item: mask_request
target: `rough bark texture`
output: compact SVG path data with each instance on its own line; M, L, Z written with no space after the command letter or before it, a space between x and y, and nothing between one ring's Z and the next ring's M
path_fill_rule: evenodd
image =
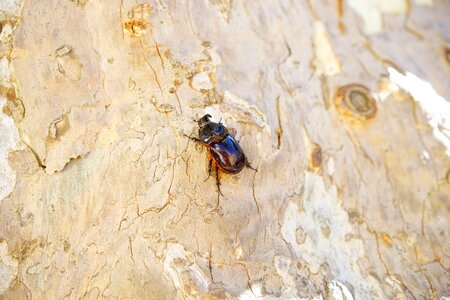
M438 95L450 100L449 1L363 0L333 1L154 0L140 3L133 0L2 0L0 7L0 235L0 299L45 299L114 298L153 299L195 298L210 299L234 298L437 299L450 296L450 221L449 162L445 146L450 130L448 115L435 122L426 106L393 79L413 74L431 83ZM207 112L237 131L237 138L257 172L246 169L237 175L221 177L223 195L219 200L213 176L208 181L206 151L183 136L196 133L194 119ZM445 99L442 114L449 109Z

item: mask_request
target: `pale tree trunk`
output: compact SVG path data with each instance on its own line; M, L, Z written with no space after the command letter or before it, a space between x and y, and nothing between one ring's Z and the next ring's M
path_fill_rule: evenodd
M0 4L0 107L0 299L93 299L98 298L157 299L292 298L339 299L443 299L450 296L450 218L449 165L450 100L450 4L448 0L336 1L153 0L140 3L133 0L58 0L40 1L2 0ZM197 133L195 119L207 113L236 131L236 137L257 173L247 168L237 175L220 175L223 196L218 197L214 176L207 179L207 150L184 136Z

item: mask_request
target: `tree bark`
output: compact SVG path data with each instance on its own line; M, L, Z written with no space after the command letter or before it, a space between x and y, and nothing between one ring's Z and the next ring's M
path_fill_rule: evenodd
M450 104L444 99L450 99L450 4L447 0L383 1L356 0L320 1L165 0L141 2L126 0L8 0L0 2L0 239L0 299L77 299L81 298L186 299L282 298L349 299L443 299L450 296L450 172ZM220 174L222 196L217 192L214 176L209 177L206 148L191 142L186 136L198 134L195 120L207 113L236 131L236 137L256 172L247 168L235 175Z

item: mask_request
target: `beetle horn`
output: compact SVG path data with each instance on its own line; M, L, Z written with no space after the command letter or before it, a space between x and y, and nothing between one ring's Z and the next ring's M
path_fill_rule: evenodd
M198 119L197 123L198 123L200 127L201 127L209 123L210 123L210 121L211 115L209 114L205 114L202 118Z

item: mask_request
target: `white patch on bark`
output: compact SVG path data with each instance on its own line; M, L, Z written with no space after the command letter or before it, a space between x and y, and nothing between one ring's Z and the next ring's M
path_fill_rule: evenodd
M16 179L16 175L9 165L8 158L8 154L10 151L18 148L19 136L18 132L13 119L2 112L2 109L6 103L6 99L0 96L0 201L9 195L12 191L14 187ZM8 86L9 76L10 78L9 63L6 57L3 57L0 61L0 84Z
M2 0L0 3L0 10L2 13L2 15L7 15L5 16L12 15L19 15L21 4L22 6L23 0Z
M6 242L2 241L0 244L0 296L4 292L9 288L11 283L17 275L18 262L11 257L8 253L8 247Z
M261 290L261 286L258 284L254 284L256 285L252 285L252 289L248 289L243 292L239 297L238 299L241 300L247 300L266 299L263 295Z
M208 56L210 60L210 63L215 66L218 66L222 64L222 60L220 56L216 50L211 48L207 49L206 48L205 52Z
M267 122L267 118L263 112L259 108L254 105L249 104L248 102L239 97L239 96L228 91L225 91L223 95L224 99L224 103L228 106L231 106L232 108L245 114L240 120L247 123L251 123L261 128L268 127ZM244 117L247 116L247 118Z
M450 103L436 92L430 83L426 82L410 72L406 72L403 74L392 68L388 68L389 75L390 80L406 91L410 93L414 100L417 101L427 117L429 125L433 128L433 136L446 147L446 154L450 156Z
M319 272L321 265L325 263L331 268L332 276L340 282L351 284L354 288L357 298L381 298L382 292L376 280L359 268L358 261L365 257L364 249L362 241L356 238L348 239L348 235L352 234L352 226L349 222L347 212L341 207L341 201L337 196L336 186L326 188L322 177L306 171L304 185L303 205L302 210L294 200L289 202L282 221L281 233L296 255L308 264L312 273ZM299 227L307 234L304 243L297 244L296 232ZM323 228L329 229L324 232Z
M11 24L10 23L7 23L3 24L3 27L0 32L0 42L6 43L6 42L10 40L13 32L13 28Z
M274 257L274 263L275 269L277 273L282 279L284 284L283 293L283 297L292 298L297 298L297 291L295 281L295 279L289 272L292 262L291 258L282 255L278 255Z
M322 22L318 21L314 21L314 41L315 63L316 71L320 74L331 76L337 74L341 72L341 67L337 57L333 50L333 48L329 39L325 28Z
M340 282L336 280L334 280L329 283L328 283L327 287L329 288L332 297L337 300L352 300L354 299L351 293L345 285Z
M335 163L333 157L330 157L327 161L327 169L328 175L332 176L334 174L335 170Z
M214 88L213 82L211 80L209 73L205 72L201 72L194 75L193 74L192 83L192 88L196 90L197 91L210 90Z
M376 33L382 30L383 26L382 13L397 14L406 14L408 9L408 4L406 0L348 0L348 3L364 21L364 27L366 33L371 34Z
M184 299L195 299L206 292L208 289L208 283L202 271L195 263L192 254L186 251L182 245L178 244L171 244L165 252L163 263L164 270Z
M14 187L16 179L16 175L9 165L8 158L8 154L10 150L16 147L17 137L15 125L11 118L8 117L1 113L0 114L0 137L1 135L0 144L0 201L9 195L12 191ZM4 99L0 99L0 107L4 106Z

